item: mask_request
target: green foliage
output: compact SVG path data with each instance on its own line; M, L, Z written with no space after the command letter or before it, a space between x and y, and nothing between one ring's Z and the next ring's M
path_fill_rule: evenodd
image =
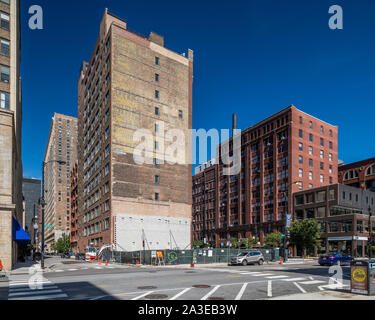
M201 240L196 240L192 242L192 246L193 248L200 247L200 248L204 246L204 242Z
M280 246L283 241L283 235L279 232L275 233L269 234L265 237L264 241L265 245L275 248L276 247L280 247Z
M242 239L240 244L240 248L245 248L247 249L252 248L256 245L259 240L258 239L254 237L255 238L246 238Z
M70 240L68 235L63 234L63 236L59 239L58 240L55 245L55 251L57 251L59 253L69 252L70 250Z
M230 240L231 247L234 248L239 248L240 244L237 239L233 238Z
M290 240L291 244L301 248L305 250L306 249L313 249L320 245L320 224L315 220L301 220L303 221L296 220L291 228L287 228L290 232Z

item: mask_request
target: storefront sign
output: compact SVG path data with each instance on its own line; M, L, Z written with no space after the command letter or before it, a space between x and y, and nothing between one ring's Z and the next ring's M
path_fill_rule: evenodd
M367 267L365 266L352 266L351 271L351 291L354 293L368 294L368 288Z

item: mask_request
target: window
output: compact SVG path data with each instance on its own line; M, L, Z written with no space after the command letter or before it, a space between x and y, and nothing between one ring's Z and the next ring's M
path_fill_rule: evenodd
M108 145L105 149L105 157L109 156L110 152L110 146Z
M1 2L3 2L7 4L10 4L10 0L1 0Z
M321 191L317 193L317 202L322 202L326 201L326 191Z
M313 167L313 160L311 159L309 159L309 166L310 168Z
M1 12L0 16L1 18L1 28L9 31L9 24L10 26L9 19L9 15L5 13Z
M320 182L323 183L324 183L324 175L321 174L320 177Z
M332 174L333 170L333 169L332 165L329 165L329 173Z
M299 124L303 124L303 119L301 115L299 118Z
M299 143L299 151L303 151L303 144L301 143Z
M1 40L1 54L5 56L10 56L10 42L8 40L2 39Z
M309 123L309 128L312 129L313 128L313 124L311 120Z
M311 146L309 146L309 155L313 155L313 147Z
M109 173L109 165L108 163L105 167L105 175L108 175Z
M313 140L313 136L310 132L309 137L309 141L312 142Z
M329 155L329 161L333 161L333 157L331 153Z
M320 162L320 169L323 170L324 170L324 162Z
M155 142L155 150L158 150L159 148L158 142L156 140Z
M309 180L313 180L313 172L309 172Z
M329 130L329 136L332 137L333 136L332 131L333 130Z
M5 66L1 65L1 81L4 82L9 83L10 71L8 66Z
M155 74L155 82L159 82L159 74Z
M332 149L333 149L333 144L330 140L329 142L329 148Z
M159 176L156 175L154 178L154 180L155 184L159 184Z
M155 124L155 132L157 133L159 130L159 125L157 124Z
M320 128L321 135L322 134L324 134L324 129L322 125Z
M4 92L0 91L0 108L7 109L11 108L10 107L10 102L9 93Z
M323 159L324 159L324 151L322 150L320 150L320 158Z
M324 139L322 138L320 138L320 146L322 146L323 148L324 144Z
M302 129L299 129L299 137L302 138L303 138L303 134Z
M159 115L159 108L157 107L155 107L155 115Z
M157 90L155 90L155 98L158 99L159 99L159 91Z
M155 57L155 65L159 65L159 57Z
M303 169L299 169L299 177L302 178L303 176Z
M303 157L301 156L299 156L299 164L303 164Z
M182 119L183 117L183 111L181 110L179 110L179 118Z
M303 188L303 183L302 182L298 182L298 186L299 190L302 190Z
M158 201L159 199L159 193L155 193L155 200Z
M154 159L154 165L157 166L159 165L159 159L155 158Z

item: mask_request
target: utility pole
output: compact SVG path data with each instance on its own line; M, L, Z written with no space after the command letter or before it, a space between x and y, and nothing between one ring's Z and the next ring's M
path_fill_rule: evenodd
M372 226L371 221L372 213L370 205L369 208L369 215L368 228L369 232L368 245L368 249L369 257L371 260L372 256Z

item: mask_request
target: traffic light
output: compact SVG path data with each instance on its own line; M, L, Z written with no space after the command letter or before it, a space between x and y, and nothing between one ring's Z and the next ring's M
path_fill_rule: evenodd
M287 229L286 234L287 239L290 239L290 231L288 230Z

